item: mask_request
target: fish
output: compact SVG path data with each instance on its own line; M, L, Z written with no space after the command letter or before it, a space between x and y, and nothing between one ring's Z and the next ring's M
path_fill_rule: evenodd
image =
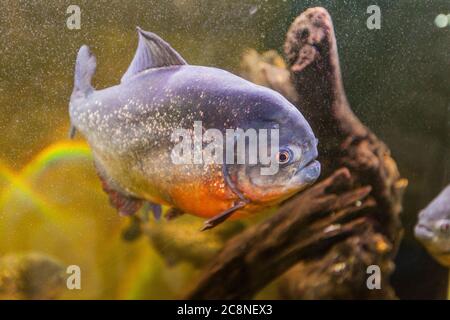
M121 215L132 215L142 208L153 208L157 215L161 215L161 205L170 207L171 217L186 213L206 219L202 231L212 228L229 218L238 219L276 205L314 183L320 174L317 146L318 142L309 124L300 111L280 94L268 88L254 84L225 70L212 67L189 65L182 56L165 41L157 35L137 27L138 43L134 58L118 84L104 89L94 89L91 82L96 69L96 58L85 44L79 49L75 65L74 88L70 98L69 111L72 137L78 131L85 137L92 151L95 165L104 190L109 196L110 202ZM269 162L233 161L233 152L228 150L222 155L231 154L230 159L212 162L177 163L174 150L187 137L180 137L174 142L174 132L212 132L216 134L224 134L228 149L239 148L238 141L244 141L244 160L252 155L250 137L245 135L251 130L260 133L267 133L265 137L272 151L266 153ZM208 137L202 136L195 146L200 146L200 159L205 151ZM277 168L271 175L262 170L269 167ZM228 140L228 130L235 130L235 135ZM214 149L213 153L220 160L219 149Z
M446 267L450 267L450 185L448 185L426 208L420 211L417 223L414 230L415 236L424 246L431 255L441 264Z

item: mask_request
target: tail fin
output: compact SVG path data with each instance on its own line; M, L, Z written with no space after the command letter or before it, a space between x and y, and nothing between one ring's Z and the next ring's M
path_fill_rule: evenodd
M75 69L74 84L74 89L72 95L81 96L86 96L93 91L93 87L91 85L91 80L96 69L96 60L95 56L91 53L89 48L84 44L79 50L77 57Z

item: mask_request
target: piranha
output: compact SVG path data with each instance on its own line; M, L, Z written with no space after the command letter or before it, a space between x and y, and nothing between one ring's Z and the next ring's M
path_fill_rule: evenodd
M447 267L450 267L450 185L448 185L428 206L419 213L419 220L415 227L415 236L425 247L428 251L438 262Z
M168 43L153 33L137 28L139 38L137 50L131 63L118 85L96 91L90 83L96 68L96 59L87 46L80 47L76 61L73 92L70 99L69 111L73 135L77 131L81 132L87 140L92 150L96 168L112 205L123 215L132 215L143 207L150 208L158 218L161 214L161 204L171 207L170 216L187 213L207 219L202 230L212 228L232 216L236 218L248 215L276 205L314 182L320 175L320 165L318 161L317 140L309 124L298 110L280 94L270 89L256 85L226 71L211 67L189 65ZM213 129L225 135L228 129L255 130L277 130L278 146L275 156L269 159L277 162L278 170L273 174L263 174L261 169L269 165L260 161L256 163L226 161L214 163L176 163L172 157L175 145L173 132L182 128L192 131L196 123L201 123L200 131ZM244 135L247 158L251 149ZM203 137L202 145L206 143L207 137Z

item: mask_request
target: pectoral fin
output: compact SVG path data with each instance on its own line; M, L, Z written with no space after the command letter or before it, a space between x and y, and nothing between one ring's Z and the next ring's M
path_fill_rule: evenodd
M244 207L247 203L242 201L239 201L239 202L229 209L221 213L206 221L205 222L201 230L199 231L204 231L213 228L218 225L225 221L227 219L235 212L240 209Z

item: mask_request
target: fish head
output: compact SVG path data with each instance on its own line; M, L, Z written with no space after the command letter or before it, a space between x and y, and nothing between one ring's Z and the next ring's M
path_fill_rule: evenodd
M424 209L419 214L419 218L414 230L415 236L424 246L427 250L435 259L446 267L450 267L450 185L434 200Z
M279 94L266 100L258 114L265 115L256 122L251 123L250 127L257 128L258 133L265 129L268 133L268 149L264 150L270 159L269 163L261 161L261 138L258 140L258 164L234 165L234 179L237 187L250 201L270 205L276 204L311 185L318 179L321 170L320 163L316 160L318 156L318 141L308 123L297 109ZM274 144L274 135L277 140Z

